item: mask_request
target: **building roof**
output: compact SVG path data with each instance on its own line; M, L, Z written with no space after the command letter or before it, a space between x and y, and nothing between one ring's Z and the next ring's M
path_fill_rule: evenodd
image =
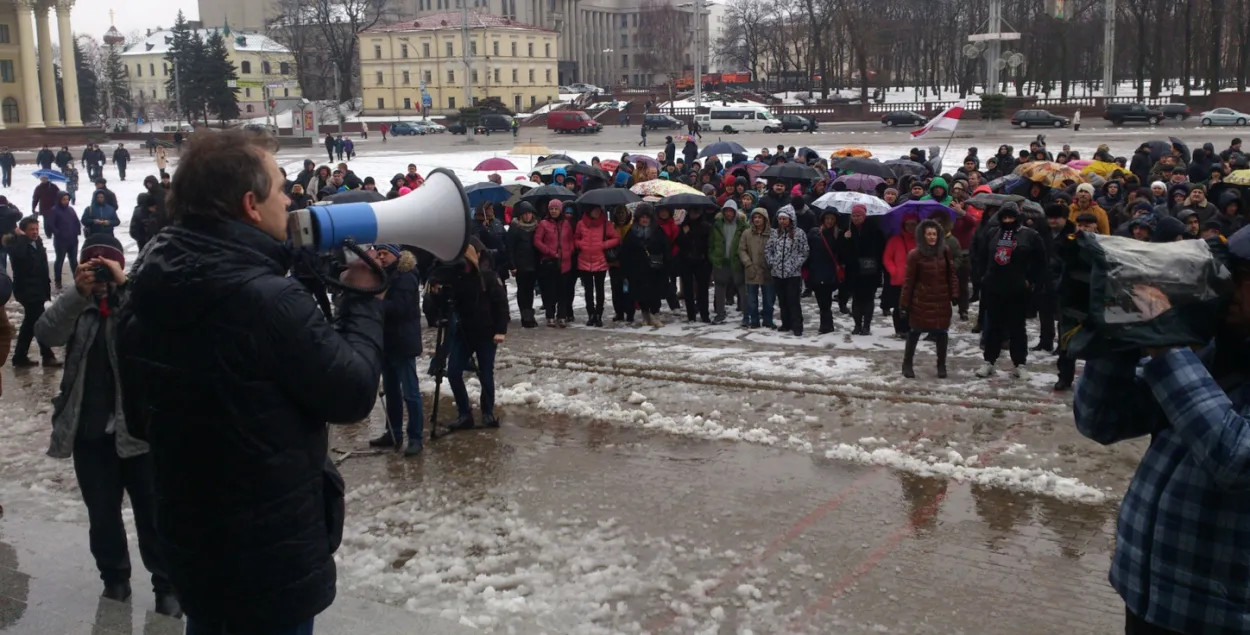
M233 31L227 27L222 29L198 29L192 31L206 41L213 32L221 31L228 41L232 41L234 50L245 52L290 53L287 48L274 40L262 34ZM153 32L143 40L130 47L120 55L124 56L147 55L164 55L168 53L173 39L173 31L165 30Z
M462 12L456 11L426 15L411 21L407 20L385 24L379 24L362 32L362 34L375 33L414 32L450 30L458 30L462 28ZM556 31L523 23L500 16L486 13L469 12L469 29L519 30L552 33Z

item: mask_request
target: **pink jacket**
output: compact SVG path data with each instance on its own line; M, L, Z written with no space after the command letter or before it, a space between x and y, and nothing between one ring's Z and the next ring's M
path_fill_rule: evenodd
M578 271L595 272L607 271L608 265L605 255L605 250L616 247L620 242L620 238L613 227L609 227L605 215L596 220L585 215L576 228L574 244L578 250Z
M561 273L567 273L572 271L574 245L572 224L566 217L562 217L558 224L547 217L539 221L534 238L534 245L543 260L559 258L561 262Z

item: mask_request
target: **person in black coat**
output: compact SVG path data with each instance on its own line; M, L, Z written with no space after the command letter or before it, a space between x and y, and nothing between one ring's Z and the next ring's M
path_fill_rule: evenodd
M288 275L292 253L286 246L287 201L275 160L262 138L238 129L198 136L181 158L168 203L175 223L155 236L133 268L127 301L120 309L117 350L125 418L129 432L149 442L155 469L158 532L163 540L169 572L192 632L312 632L312 619L334 602L336 577L333 555L342 539L345 484L329 459L327 422L356 423L373 411L383 362L383 302L375 296L344 293L333 326L325 319L311 294ZM346 284L368 289L381 281L363 262L356 262L341 277ZM250 182L263 189L265 196L252 196Z
M398 449L403 446L403 412L406 405L408 411L407 444L404 450L405 456L415 456L423 450L423 409L414 360L422 354L420 295L420 283L415 272L416 258L413 253L402 250L399 245L385 244L376 246L378 261L387 271L389 285L384 300L384 319L383 340L384 362L382 377L387 429L382 435L368 442L371 447Z
M307 190L310 181L316 173L316 164L310 159L305 159L303 163L303 169L299 172L294 180L294 183L299 185L306 190Z
M886 242L886 238L873 221L867 218L867 209L862 205L857 204L852 207L850 222L838 235L837 246L838 262L844 266L845 278L843 284L850 287L850 311L855 325L852 335L867 335L871 333L871 323L874 311L874 299L882 277L883 269L882 260Z
M45 310L45 302L51 300L51 280L46 249L39 236L40 222L37 216L27 216L18 223L19 233L5 235L2 240L7 249L9 258L12 262L13 276L12 280L13 298L24 308L24 315L13 350L12 365L15 369L38 365L27 356L34 336L35 325ZM59 366L51 348L39 342L39 348L43 364L49 367Z
M683 147L682 153L684 158L685 164L688 167L695 162L698 156L698 147L693 139L687 139Z
M324 146L328 155L328 162L332 164L335 160L335 151L336 141L332 134L326 133L324 141Z
M55 160L55 153L45 144L37 154L35 161L43 170L50 170Z
M666 136L666 139L664 149L665 161L668 163L673 163L676 159L676 146L672 136Z
M148 193L140 193L137 198L137 202L129 222L129 234L136 242L140 253L158 230L160 215L158 201L158 197Z
M2 173L2 180L0 180L0 185L6 188L12 186L12 170L18 164L14 154L7 148L0 149L0 173Z
M16 231L19 222L22 218L22 213L17 207L9 203L6 197L0 195L0 238L11 235ZM6 271L7 255L7 246L2 242L0 242L0 275Z
M105 203L111 206L115 209L118 209L118 204L116 194L107 187L107 181L102 178L95 181L96 191L103 191L105 198ZM93 190L91 197L93 200L96 193Z
M527 201L520 201L513 210L513 220L505 235L505 249L509 256L513 275L516 279L517 289L517 301L523 328L538 327L533 306L535 286L537 282L539 258L534 246L534 236L537 226L537 216L532 204Z
M55 163L62 172L64 172L67 166L73 164L75 160L71 152L69 151L67 146L63 146L57 153L54 160Z
M763 208L768 211L771 226L775 229L777 226L777 215L779 210L783 207L791 204L791 196L787 194L786 186L784 182L780 181L773 181L770 185L768 190L758 201L757 206Z
M701 208L688 209L685 220L675 241L681 266L681 282L688 322L700 321L711 323L708 298L712 269L709 257L709 249L711 224L705 220Z
M1015 367L1013 374L1018 378L1023 376L1028 353L1028 339L1025 324L1031 294L1048 297L1049 281L1047 277L1047 249L1037 232L1023 225L1018 208L1014 203L1005 203L996 214L997 227L990 229L979 257L982 263L982 312L984 316L984 363L976 373L978 377L987 377L995 373L995 367L1004 339L1010 340L1010 355Z
M463 379L463 373L470 369L470 358L475 357L477 361L477 374L481 385L480 402L483 427L496 428L500 424L494 413L494 363L498 345L505 341L510 315L510 311L505 287L494 270L491 254L479 240L472 238L466 249L458 278L452 284L454 296L454 315L451 319L452 327L448 336L449 344L447 376L459 415L454 422L446 424L449 429L461 430L472 429L475 425L470 401Z
M655 214L650 203L642 203L634 211L634 221L621 246L621 267L627 279L631 297L636 300L641 311L643 324L658 327L663 326L658 317L662 301L667 293L669 281L665 268L666 255L671 250L667 236L655 220Z
M836 251L839 232L837 225L837 212L830 208L821 214L819 226L811 228L807 233L809 246L809 254L807 264L808 274L806 284L813 292L817 301L820 317L819 334L829 333L835 331L832 312L833 294L839 287L841 268Z
M126 177L126 168L131 158L129 152L124 148L124 144L120 143L114 151L112 157L119 174L119 178L124 181Z

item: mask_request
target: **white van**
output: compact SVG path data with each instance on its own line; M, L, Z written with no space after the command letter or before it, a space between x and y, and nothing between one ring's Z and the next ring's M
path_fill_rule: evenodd
M783 131L781 121L767 109L761 106L745 107L714 107L709 110L709 127L713 130L721 130L726 133L747 132L761 132L770 133Z

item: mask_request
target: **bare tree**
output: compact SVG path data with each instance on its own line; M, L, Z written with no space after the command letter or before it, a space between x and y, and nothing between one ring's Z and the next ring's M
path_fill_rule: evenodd
M395 19L394 0L279 0L278 15L270 22L269 31L274 38L289 48L296 58L301 87L333 85L336 72L338 79L338 93L333 97L340 101L349 101L354 97L358 70L358 34L384 21Z
M693 35L691 28L691 15L678 9L668 0L644 0L640 11L638 45L643 52L636 56L636 62L639 69L651 74L653 82L656 75L662 75L671 93L677 79L681 77L686 67L684 56Z

